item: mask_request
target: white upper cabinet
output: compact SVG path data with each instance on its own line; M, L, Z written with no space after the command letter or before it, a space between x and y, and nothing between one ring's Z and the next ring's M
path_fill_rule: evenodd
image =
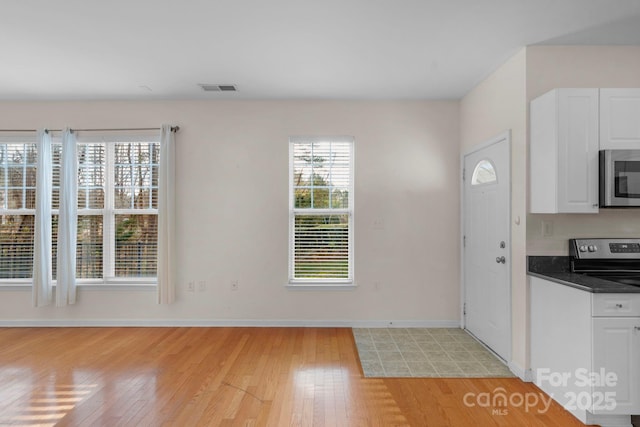
M599 89L555 89L533 100L530 105L530 213L598 213L598 156L599 144L598 137L599 109L598 105Z
M640 149L640 89L600 89L600 149Z

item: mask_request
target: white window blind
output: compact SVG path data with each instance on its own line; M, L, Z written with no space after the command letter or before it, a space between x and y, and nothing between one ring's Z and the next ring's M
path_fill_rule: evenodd
M353 276L353 138L345 137L311 138L298 137L290 139L290 237L289 260L289 282L294 283L352 283Z
M80 137L77 146L78 165L77 174L77 215L76 278L87 283L103 282L112 279L151 279L157 276L158 225L159 136L155 135L119 136L94 136ZM5 137L0 139L0 280L28 279L33 277L34 236L36 205L36 175L38 152L35 138ZM52 204L52 272L55 281L57 273L57 243L60 202L60 187L62 143L55 137L52 146Z
M157 213L158 187L159 143L136 142L116 143L114 149L114 196L115 232L115 277L155 277L157 268L158 217Z
M79 138L77 146L78 162L78 178L76 266L76 278L90 281L117 278L152 278L156 277L157 255L157 203L159 146L157 138L146 137L94 138L88 139ZM59 186L59 153L54 145L53 227L54 245L53 258L56 254L57 217Z
M76 278L81 279L103 279L103 220L104 216L106 151L104 143L77 143L78 163L78 196L77 207L78 211L77 226L76 257ZM57 252L58 218L60 203L60 177L61 143L53 143L53 153L52 226L53 243L52 247L53 263L53 278L57 278Z
M36 196L36 173L37 151L35 141L28 142L15 139L0 139L0 279L32 278L33 268L35 210Z
M77 215L76 268L76 278L81 279L100 278L104 277L104 225L106 213L105 204L106 185L107 151L105 144L97 143L79 143L77 145L78 164L77 199Z

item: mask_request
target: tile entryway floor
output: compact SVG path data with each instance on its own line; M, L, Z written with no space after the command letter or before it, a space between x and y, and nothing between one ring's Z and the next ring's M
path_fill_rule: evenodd
M510 377L514 376L501 360L489 351L474 338L462 329L454 328L352 328L360 360L365 377Z

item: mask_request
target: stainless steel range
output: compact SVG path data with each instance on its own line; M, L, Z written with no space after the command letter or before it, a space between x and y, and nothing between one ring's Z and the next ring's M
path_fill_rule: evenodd
M640 287L640 238L613 239L605 238L594 238L590 239L569 239L569 245L571 260L571 271L575 273L584 274L605 280Z

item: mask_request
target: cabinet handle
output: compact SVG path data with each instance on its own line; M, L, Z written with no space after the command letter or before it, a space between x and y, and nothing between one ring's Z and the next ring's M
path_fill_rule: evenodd
M634 330L639 331L640 331L640 326L636 326L635 325Z
M591 205L593 206L591 207L596 208L600 205L596 203L596 204Z
M617 308L623 308L623 305L619 303L616 303L615 306Z

